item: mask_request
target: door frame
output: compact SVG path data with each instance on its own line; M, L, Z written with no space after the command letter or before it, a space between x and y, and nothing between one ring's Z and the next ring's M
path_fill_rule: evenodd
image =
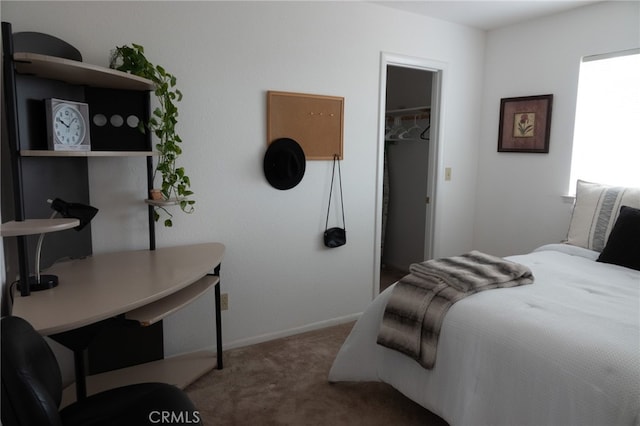
M427 197L431 200L427 205L425 232L429 237L425 239L424 253L426 258L432 258L437 251L437 241L435 237L435 233L438 215L436 213L440 172L443 168L442 153L440 142L442 138L445 84L447 72L447 64L441 61L382 52L380 57L379 120L376 180L375 222L374 243L374 272L373 295L374 299L379 293L380 281L382 219L384 160L386 103L387 67L392 66L422 70L434 73L432 85L429 152L428 165Z

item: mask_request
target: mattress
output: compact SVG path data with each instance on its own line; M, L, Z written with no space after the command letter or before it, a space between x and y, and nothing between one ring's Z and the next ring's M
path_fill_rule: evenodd
M430 370L424 369L414 360L400 353L377 344L376 339L385 306L394 286L381 293L361 316L341 348L329 373L328 381L379 381L388 383L411 399L454 425L640 425L640 272L619 266L596 262L597 252L563 244L552 244L538 248L533 253L506 258L530 267L536 280L532 285L482 292L459 301L448 312L442 325L435 367Z

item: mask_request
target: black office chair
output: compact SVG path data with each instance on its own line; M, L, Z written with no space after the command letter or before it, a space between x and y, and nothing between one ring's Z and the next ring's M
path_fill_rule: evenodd
M53 352L42 336L24 319L17 317L4 317L1 321L1 419L4 426L37 426L54 425L59 426L76 425L80 426L129 425L187 424L191 426L201 424L199 414L187 395L175 386L163 383L149 383L130 385L102 392L70 405L59 411L62 393L62 382L60 370Z

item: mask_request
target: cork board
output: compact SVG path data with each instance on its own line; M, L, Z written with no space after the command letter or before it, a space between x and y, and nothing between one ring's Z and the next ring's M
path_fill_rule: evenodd
M332 160L335 153L343 160L343 123L344 97L339 97L285 92L269 91L267 95L268 99L267 112L267 145L280 138L290 138L298 142L304 151L307 160Z

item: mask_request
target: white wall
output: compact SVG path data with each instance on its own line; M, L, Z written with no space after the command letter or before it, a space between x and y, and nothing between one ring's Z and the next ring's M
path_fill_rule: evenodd
M439 185L436 254L447 255L469 250L472 245L477 142L484 47L483 32L362 2L2 2L2 19L13 23L14 31L37 31L52 34L77 46L87 62L107 66L110 48L133 41L144 45L149 58L174 73L184 94L178 128L184 142L183 162L192 180L197 202L194 215L176 214L172 230L158 226L158 247L216 240L225 243L228 249L222 267L222 289L230 295L230 310L223 313L225 343L237 345L339 320L362 311L371 300L376 262L374 250L379 81L381 51L447 62L445 111L441 161L454 169L454 180ZM331 162L308 162L305 178L291 191L276 191L265 182L261 167L266 144L266 90L294 91L345 97L344 160L342 167L348 235L347 246L328 251L321 244L331 172ZM93 222L94 252L146 247L144 163L141 159L91 159L90 168L92 189L92 203L102 210ZM166 321L168 354L213 344L213 330L204 327L196 314L209 311L211 297Z
M483 124L481 129L474 247L498 255L527 252L542 244L561 241L566 237L572 205L562 200L561 196L566 194L569 181L579 67L582 56L627 49L640 46L640 2L604 2L530 22L489 32L487 36L484 94L481 111ZM554 94L549 154L497 153L497 145L500 99L506 97L527 96L541 94Z

